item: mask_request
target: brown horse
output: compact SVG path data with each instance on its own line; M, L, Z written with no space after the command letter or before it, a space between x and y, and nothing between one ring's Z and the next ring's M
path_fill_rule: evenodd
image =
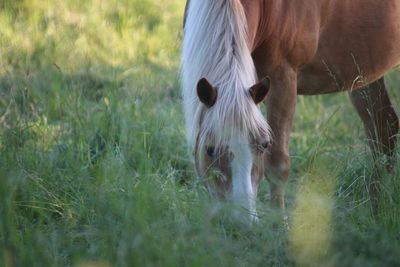
M256 219L255 200L259 183L265 174L270 183L271 204L284 210L284 187L287 182L290 169L288 147L297 94L309 95L348 91L352 102L363 122L374 156L381 153L392 156L399 127L398 118L389 99L383 76L400 62L400 1L394 0L189 0L186 5L182 63L183 94L189 141L194 147L197 170L210 190L224 196L229 191L234 202L239 206L247 209L249 213L236 213L240 219L250 223ZM263 118L256 105L265 100L267 112L267 123ZM371 185L371 198L377 198L377 186Z

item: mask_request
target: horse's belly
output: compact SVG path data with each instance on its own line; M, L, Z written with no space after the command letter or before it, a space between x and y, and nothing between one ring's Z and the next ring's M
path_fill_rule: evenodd
M322 66L318 69L312 66L308 66L298 72L298 94L305 95L313 95L333 93L357 89L366 86L382 77L397 65L400 61L400 56L393 60L393 58L382 63L377 61L375 66L380 65L382 68L374 68L374 65L368 66L361 65L354 66L355 70L349 70L349 66L352 66L353 62L349 62L346 64L332 66L330 67L326 65Z

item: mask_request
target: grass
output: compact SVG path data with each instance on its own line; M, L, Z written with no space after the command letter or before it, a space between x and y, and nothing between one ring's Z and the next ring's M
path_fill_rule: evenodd
M274 217L268 209L268 186L266 182L261 185L259 198L260 224L250 233L236 232L226 220L227 207L211 198L202 185L196 182L191 158L187 155L178 76L183 1L118 0L84 1L7 0L0 3L0 216L0 265L9 266L290 266L394 266L400 264L400 177L387 175L382 182L384 186L377 217L371 217L367 189L371 172L371 161L361 123L352 108L346 94L309 97L299 97L291 144L292 169L287 195L290 230L273 227ZM395 71L388 78L394 102L399 107L400 74Z

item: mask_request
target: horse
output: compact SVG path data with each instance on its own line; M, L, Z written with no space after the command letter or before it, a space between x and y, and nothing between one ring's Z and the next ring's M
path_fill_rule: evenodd
M388 95L383 76L400 62L400 1L394 0L188 0L185 7L181 68L182 91L188 141L193 149L196 169L209 191L223 198L228 198L242 210L233 212L239 220L250 225L257 220L256 200L259 183L266 176L270 186L271 205L282 212L285 207L284 191L291 167L288 148L297 95L314 95L348 91L351 101L363 123L373 158L382 154L392 158L399 126L399 121ZM377 180L370 184L371 204L375 207L379 191ZM267 117L263 116L259 108L261 102L265 102Z

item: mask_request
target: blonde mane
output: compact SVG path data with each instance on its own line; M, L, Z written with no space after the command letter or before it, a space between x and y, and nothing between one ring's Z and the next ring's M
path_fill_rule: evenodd
M201 147L212 136L212 144L218 147L225 145L231 145L239 140L247 140L251 137L264 136L269 134L269 126L249 95L248 91L249 87L256 83L255 68L247 41L247 23L243 7L239 0L191 0L188 9L188 15L186 19L182 56L181 70L185 116L189 143L192 147L197 139ZM207 78L218 90L218 97L214 107L206 108L199 100L196 90L197 82L203 77Z

